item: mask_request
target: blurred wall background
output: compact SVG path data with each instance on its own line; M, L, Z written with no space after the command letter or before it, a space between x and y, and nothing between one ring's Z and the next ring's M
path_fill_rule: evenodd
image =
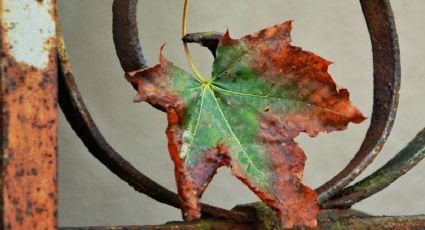
M172 163L168 155L164 133L166 125L165 115L146 104L135 104L131 102L135 92L124 79L112 42L112 0L59 0L59 11L67 47L79 88L92 115L98 126L113 147L140 170L175 192L175 186ZM314 52L327 59L336 62L328 69L338 84L350 89L352 102L357 106L370 118L372 103L372 64L371 47L366 27L358 1L329 0L325 1L309 0L221 0L209 1L193 0L189 10L188 32L212 31L225 31L228 27L235 38L287 20L293 20L293 44ZM180 211L157 202L135 191L108 170L89 154L60 113L59 144L59 226L159 224L172 220L180 220ZM425 3L421 0L392 1L400 41L402 68L402 84L399 111L392 134L382 152L363 176L380 167L403 147L425 126L424 112L425 60L424 17ZM180 35L183 0L138 0L140 38L149 64L157 63L160 44L166 43L165 53L169 59L186 70L190 70L184 55ZM321 135L313 139L301 134L297 139L308 156L306 166L304 183L314 188L328 180L346 165L358 148L368 128L369 120L360 125L350 125L347 131ZM382 192L353 207L372 214L389 215L425 213L425 187L424 183L425 163L421 163L404 177ZM259 200L244 185L231 176L228 169L222 168L205 193L203 202L231 209L234 205ZM192 44L190 48L196 64L204 75L209 75L213 59L208 50Z

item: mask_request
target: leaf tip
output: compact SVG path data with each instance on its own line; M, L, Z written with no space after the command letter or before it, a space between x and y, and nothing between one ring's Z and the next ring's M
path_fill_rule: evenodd
M360 124L362 122L367 119L367 117L363 115L361 111L351 103L349 99L350 95L349 91L345 88L336 89L338 90L338 93L342 99L348 101L348 107L347 105L346 110L347 117L348 117L350 122L352 122L356 124Z
M167 43L163 43L160 48L160 50L159 63L162 65L168 63L168 60L166 59L164 54L163 53L164 48L166 44Z
M145 99L143 95L139 93L133 98L133 102L135 103L139 103L144 101Z
M283 27L284 26L290 33L292 29L292 23L295 21L292 19L290 20L288 20L282 23Z
M365 116L356 108L355 107L356 112L356 116L353 117L352 122L356 124L360 124L361 123L365 120L369 118Z

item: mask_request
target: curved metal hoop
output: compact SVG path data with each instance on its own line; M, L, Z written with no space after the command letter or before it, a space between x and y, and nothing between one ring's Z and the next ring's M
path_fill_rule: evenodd
M359 150L347 166L333 178L315 190L319 195L319 204L331 198L344 188L366 169L380 151L385 143L391 131L396 114L399 97L400 79L400 66L399 49L396 29L389 0L360 0L363 11L369 31L371 39L373 51L374 75L374 99L373 112L370 126L362 143ZM138 38L136 0L127 0L123 1L115 0L113 8L114 16L113 25L114 41L118 57L125 72L129 72L146 67L146 63L139 60L144 60L142 50Z

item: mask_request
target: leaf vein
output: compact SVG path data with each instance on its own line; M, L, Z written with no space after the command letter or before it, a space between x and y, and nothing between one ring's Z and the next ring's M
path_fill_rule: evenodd
M220 87L213 85L214 89L231 94L234 94L242 96L256 97L272 99L276 99L290 101L295 101L299 103L303 103L309 106L316 107L323 110L336 115L343 117L347 119L349 119L352 117L349 117L340 113L334 111L325 107L314 104L296 99L293 99L281 97L262 95L253 94L245 93L229 90L224 89Z
M248 154L244 149L238 138L234 132L227 119L223 111L222 110L220 105L215 95L213 90L210 87L209 89L213 95L214 101L215 101L220 112L230 132L236 140L236 141L239 145L242 151L247 158L249 162L253 167L260 175L265 176L265 173L258 169L251 159Z

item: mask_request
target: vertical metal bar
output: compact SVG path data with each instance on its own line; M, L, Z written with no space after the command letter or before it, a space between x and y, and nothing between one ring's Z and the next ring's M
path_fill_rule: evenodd
M24 1L8 0L0 0L0 15L1 27L0 84L1 88L0 93L1 110L0 123L1 146L0 179L0 229L57 229L56 213L57 191L57 75L55 46L56 46L55 26L56 14L56 0L28 0Z

